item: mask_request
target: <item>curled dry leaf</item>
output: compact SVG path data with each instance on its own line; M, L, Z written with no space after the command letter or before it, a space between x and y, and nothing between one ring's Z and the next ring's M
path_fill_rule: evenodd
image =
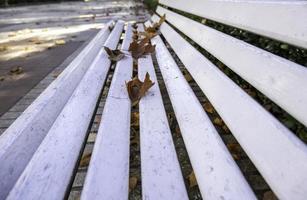
M78 166L83 167L84 167L88 166L91 158L91 153L83 155L82 159L81 157L80 165Z
M130 44L128 51L130 51L133 58L136 59L140 58L141 57L146 54L151 53L153 53L155 50L155 45L152 45L150 42L150 38L149 38L146 37L139 41L139 42L135 40Z
M189 180L189 187L191 188L197 185L198 185L195 175L194 171L193 171L188 175L187 179Z
M109 57L108 58L112 61L116 61L114 62L121 60L123 57L124 59L125 54L119 50L111 50L110 48L106 47L104 47L105 50Z
M12 75L16 75L21 74L24 72L22 67L18 66L19 67L15 67L10 70L10 74Z
M129 192L131 192L134 188L135 190L135 188L137 185L138 180L137 177L133 176L129 178Z
M155 83L150 80L150 76L147 72L143 83L142 81L141 81L137 78L139 77L134 77L131 81L127 82L126 85L129 97L132 103L132 106L136 105L139 101L154 84Z

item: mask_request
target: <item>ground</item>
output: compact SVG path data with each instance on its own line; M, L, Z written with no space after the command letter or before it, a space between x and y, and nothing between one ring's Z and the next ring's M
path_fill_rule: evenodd
M80 51L85 44L95 35L104 24L110 20L140 21L144 21L148 15L143 13L144 9L136 8L137 4L133 1L91 1L89 2L67 2L63 3L13 7L5 9L0 9L0 108L0 116L4 114L44 78L55 69L59 66L62 70L73 58L72 54L77 51ZM9 72L13 69L20 67L17 72ZM61 70L57 70L53 76L57 76Z

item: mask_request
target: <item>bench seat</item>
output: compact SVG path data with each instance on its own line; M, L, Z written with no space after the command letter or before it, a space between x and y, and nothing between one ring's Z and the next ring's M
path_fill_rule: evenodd
M160 71L195 175L202 198L207 199L258 199L210 118L178 64L178 59L190 74L197 85L207 98L274 193L279 199L304 200L307 195L307 145L248 94L186 39L187 37L227 66L243 79L270 99L303 125L307 126L307 88L307 69L303 66L223 33L175 12L176 9L210 19L304 48L307 47L307 29L302 20L294 21L307 15L307 3L300 1L287 2L279 1L272 2L211 0L207 1L193 0L188 6L184 0L161 0L156 12L148 22L138 25L138 31L144 31L144 25L149 26L165 14L167 20L160 27L160 35L151 38L152 44L156 45L155 53L137 59L137 70L134 61L128 50L133 37L133 24L121 21L108 23L63 72L0 137L0 198L13 200L22 199L30 200L41 199L63 199L67 197L79 163L99 99L111 67L115 68L103 112L81 195L81 199L129 199L129 182L131 115L131 104L125 85L138 70L138 78L142 81L148 72L154 85L139 102L140 159L142 199L189 199L188 191L185 182L175 146L163 99L156 71ZM125 58L112 64L102 46L116 49L119 45L121 51L125 53ZM266 23L254 18L260 15L270 18ZM281 13L288 13L283 20L277 21ZM284 28L291 23L292 29Z

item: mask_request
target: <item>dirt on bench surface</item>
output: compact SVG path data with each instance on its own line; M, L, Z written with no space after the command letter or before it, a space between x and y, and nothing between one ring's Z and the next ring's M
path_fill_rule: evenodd
M4 114L34 87L45 77L61 64L67 66L73 58L77 55L76 51L81 51L82 49L108 21L113 20L138 21L145 21L149 15L142 5L133 1L111 1L107 0L101 1L88 1L53 3L36 5L9 7L0 9L0 108L0 116ZM75 52L74 56L69 56L74 53Z

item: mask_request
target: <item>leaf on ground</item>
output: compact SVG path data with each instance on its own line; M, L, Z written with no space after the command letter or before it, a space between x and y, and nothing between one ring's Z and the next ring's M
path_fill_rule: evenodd
M278 200L278 199L272 191L268 191L264 193L263 196L262 200Z
M136 105L139 101L154 84L150 79L150 76L147 72L143 83L142 81L141 81L137 78L139 77L134 77L131 81L127 82L126 81L126 85L129 97L132 103L132 106Z
M66 43L65 40L55 40L55 44L58 45L64 45Z
M189 182L189 188L191 188L198 185L195 175L194 171L192 171L187 177L187 178Z
M138 26L135 22L133 25L132 23L132 28L135 29L139 28L138 27Z
M80 163L80 167L85 167L89 165L91 157L91 153L83 155L83 157L81 159Z
M5 76L0 76L0 81L4 81L5 80Z
M132 113L131 122L131 126L138 127L139 125L139 113L138 112L134 112Z
M185 70L182 71L183 74L187 82L191 82L193 79L189 72L185 69Z
M10 74L12 75L16 75L21 74L24 72L22 67L18 66L19 67L15 67L10 70Z
M213 120L213 123L219 126L223 126L223 120L221 118L217 117Z
M138 178L135 176L133 176L129 178L129 192L130 192L135 189L136 185L137 187Z
M153 32L155 33L151 32L145 32L147 31L143 32L140 32L138 35L139 38L143 36L143 37L152 39L153 38L158 35L156 34L158 33Z
M105 50L109 57L108 56L109 60L116 62L122 59L123 57L124 59L125 54L119 50L111 50L110 48L106 47L104 47Z
M214 110L212 104L210 102L206 102L204 105L204 107L205 111L212 114L213 112L214 114Z

